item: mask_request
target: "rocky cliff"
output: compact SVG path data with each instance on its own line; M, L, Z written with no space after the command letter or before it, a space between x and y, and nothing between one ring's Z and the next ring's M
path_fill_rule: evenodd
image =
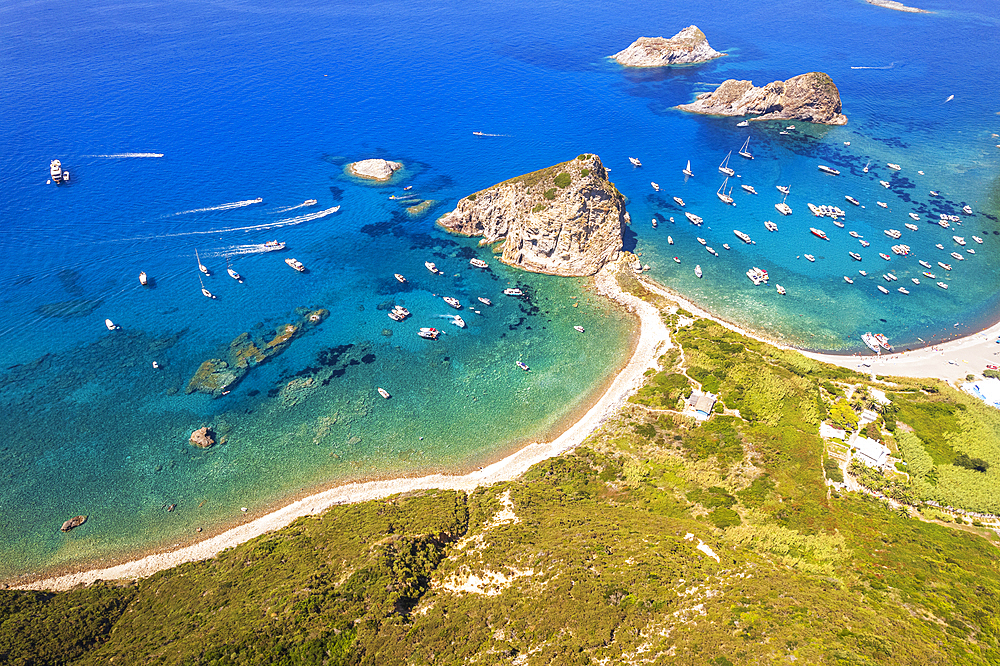
M503 182L462 199L454 210L437 220L446 229L469 236L482 235L485 243L503 242L501 262L534 272L568 276L592 275L616 256L622 246L623 229L629 220L624 198L608 179L607 172L598 156L585 154L573 160Z
M668 40L662 37L639 37L633 44L611 57L623 65L634 67L656 67L680 64L690 64L703 62L726 55L711 49L704 33L693 25L682 30Z
M697 113L728 116L757 116L751 120L787 119L824 124L837 125L847 124L847 117L841 113L841 101L838 89L830 77L823 72L813 72L794 77L786 81L775 81L763 87L754 87L751 81L730 79L723 82L714 92L699 94L695 102L677 106L682 110Z

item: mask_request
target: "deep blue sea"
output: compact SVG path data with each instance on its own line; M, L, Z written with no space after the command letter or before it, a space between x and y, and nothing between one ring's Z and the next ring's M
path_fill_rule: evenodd
M433 223L460 198L491 184L589 152L599 154L628 202L633 223L627 240L660 282L726 319L802 347L853 353L866 330L881 330L902 347L970 332L998 320L1000 227L999 2L923 1L932 14L906 14L851 1L734 3L472 2L116 2L42 0L0 6L0 290L0 579L109 561L204 536L302 494L344 480L476 467L536 437L550 436L589 403L627 358L634 321L591 293L589 280L530 275L503 266L473 240L444 234ZM672 108L732 77L761 84L811 71L827 71L839 87L849 124L840 128L764 122L740 129L733 120L685 114ZM184 391L202 361L221 357L241 333L260 341L318 307L331 315L219 399ZM726 57L702 65L661 70L626 70L607 58L640 36L669 36L694 23ZM346 164L373 156L400 161L406 166L384 185L347 176ZM724 206L714 195L724 179L716 167L732 149L736 207ZM805 203L836 204L847 211L845 230L810 215ZM210 424L226 441L206 451L189 446L189 434ZM761 265L789 294L751 285L744 272ZM451 326L442 295L460 298L467 329ZM60 188L46 182L51 159L60 159L72 178ZM706 222L694 228L670 199L677 195ZM791 217L777 214L778 185L790 185ZM942 213L962 216L958 232L927 223ZM195 252L214 274L202 281L217 299L202 297ZM58 532L63 521L81 513L90 521L68 535ZM912 256L879 259L895 241L912 246ZM400 324L385 315L395 303L415 314ZM421 325L443 329L434 343L414 335ZM502 289L518 284L529 297L504 298ZM300 275L282 262L292 255L309 269ZM271 238L288 244L284 252L261 252ZM935 280L924 279L918 258L934 264ZM735 154L748 135L753 162ZM975 256L951 241L953 233L967 238ZM489 261L487 272L469 267L472 256ZM748 232L757 243L742 245L732 230ZM920 216L917 232L905 228L910 211ZM713 258L696 240L700 235L721 254ZM685 180L680 170L690 158L696 177ZM422 265L430 259L445 272L434 277ZM810 225L827 231L829 243L810 235ZM246 278L240 285L226 275L227 264ZM819 173L820 163L840 169L840 177ZM904 231L900 242L884 236L886 227ZM406 209L428 200L422 215ZM850 229L872 243L862 249ZM881 281L891 269L900 282Z

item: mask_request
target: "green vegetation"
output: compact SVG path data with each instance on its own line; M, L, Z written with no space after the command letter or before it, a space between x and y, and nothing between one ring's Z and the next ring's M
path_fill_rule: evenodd
M543 193L544 198L548 200L554 200L556 196L556 188L550 188Z
M546 204L542 203L538 204L532 208L532 212L535 213L541 212L547 208Z
M477 193L476 195L475 193L470 195L466 198L470 201L475 201L477 197Z
M836 460L826 456L817 425L845 396L836 383L865 384L864 377L744 338L700 319L675 334L684 352L672 348L660 358L663 370L648 374L646 386L578 449L534 466L520 479L470 492L429 491L332 509L199 563L187 564L126 586L102 584L59 594L0 591L0 664L321 664L325 665L592 664L740 664L899 665L1000 663L1000 577L995 546L974 526L948 527L911 518L864 493L828 494L825 478L842 480ZM862 484L901 501L916 502L915 489L972 488L992 482L998 463L998 421L947 387L900 383L893 397L898 407L896 442L913 481L853 464L850 471ZM727 412L698 424L675 409L691 385L690 378L717 388ZM927 520L955 520L939 510L921 510Z
M590 170L586 168L585 168L581 170L581 176L585 178L589 176L590 172Z
M557 187L561 188L565 188L570 184L572 179L569 173L561 172L555 177L554 182Z

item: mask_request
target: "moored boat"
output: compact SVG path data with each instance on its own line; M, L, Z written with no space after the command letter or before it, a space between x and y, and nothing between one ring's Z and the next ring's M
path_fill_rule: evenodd
M394 276L397 281L404 284L407 282L406 278L402 275L398 273L394 273Z
M862 258L860 254L853 252L848 252L851 257L851 258L857 261L862 261Z
M885 188L887 189L890 188L890 183L886 182L888 181L880 180L879 183L881 185Z
M461 303L457 299L447 296L441 298L450 306L456 309L461 309L462 307Z
M577 325L573 327L575 330L581 333L585 332L585 330L583 326L582 326Z
M948 285L945 283L940 281L936 283L939 287L946 290L948 289Z
M673 245L674 243L672 236L668 236L668 245Z
M767 220L764 223L765 228L769 231L776 232L778 229L777 225L773 221Z
M704 245L708 244L707 243L706 239L700 237L696 237L696 239L700 244Z
M880 333L873 334L873 336L880 346L884 349L891 352L893 349L885 335Z
M882 258L887 261L891 260L891 258L889 255L880 252L879 255Z
M147 274L143 271L144 272L140 272L139 277L140 284L143 286L147 286L148 284L148 279Z
M529 366L519 360L515 362L517 366L518 367L526 372L530 370Z
M930 196L932 196L936 197L940 196L939 192L933 190L929 192Z
M884 230L884 234L894 239L898 239L901 237L901 233L899 230L891 229Z
M863 239L859 239L859 243L864 247L869 247L870 243L868 241Z
M717 192L717 197L724 203L728 205L735 205L735 203L731 196L725 191L726 184L728 183L728 175Z
M904 294L904 295L908 295L911 293L907 289L903 287L899 287L897 290L898 292Z
M956 252L951 252L950 255L955 259L959 261L963 261L964 257L960 254Z
M706 246L706 251L713 255L717 257L718 255L717 251L716 251L710 246Z
M973 211L969 205L965 205L962 209L964 213L968 215L972 215Z
M815 262L815 258L814 255L810 254L805 254L803 255L808 261L813 262Z
M952 237L953 241L962 246L965 246L966 244L964 237L960 237L960 236L955 235Z
M753 242L750 236L743 232L738 230L734 230L734 234L741 240L745 243L750 244Z
M780 192L785 195L788 195L790 190L790 186L785 186L777 185L776 188Z
M840 171L825 165L818 165L818 169L823 172L833 175L840 175Z
M652 218L651 221L652 228L657 228L658 224L658 222L656 218Z
M488 263L478 258L474 258L469 261L471 266L479 268L484 269L488 267Z
M211 275L210 270L205 266L201 262L196 249L196 258L198 265L199 270L205 275L207 276Z
M524 296L523 291L518 288L508 288L503 290L503 294L511 296Z
M859 234L855 231L850 231L849 234L851 237L856 238L861 238L860 234Z
M769 276L766 270L754 266L746 272L747 277L756 285L763 283L767 283L769 279Z
M741 184L741 188L749 193L756 195L758 194L754 187L750 185L745 184Z
M685 216L689 219L689 221L696 225L700 226L703 222L703 218L699 216L689 212L685 212Z
M916 214L912 212L908 214L909 217L915 221L919 221L920 217Z
M918 230L918 226L911 223L905 223L904 226L912 231L916 231Z
M879 207L887 209L888 208L888 204L884 202L878 201L876 203Z
M923 271L922 275L929 279L936 279L936 276L932 273L928 271Z
M658 192L660 191L660 187L657 183L653 182L650 183L653 189Z
M632 157L628 157L629 160L633 166L637 167L642 166L641 161L637 158Z
M863 169L864 174L869 172L870 162L870 160Z
M674 196L672 200L678 204L678 205L682 207L686 206L686 205L684 201L681 197Z
M897 164L891 163L887 163L887 166L891 169L897 171L901 170L901 166Z
M673 256L673 261L678 264L682 263L681 262L680 258L676 256L674 258Z
M119 326L113 323L113 321L106 317L105 322L106 328L110 331L116 330L120 328Z
M918 263L922 266L928 269L932 267L930 263L923 260L919 260Z
M877 287L879 291L885 294L889 293L888 289L881 285L878 285Z
M728 177L735 176L735 171L727 165L731 156L731 151L730 151L719 167L719 171L724 174Z
M421 337L427 339L436 340L440 334L440 332L438 329L434 328L423 327L418 330L417 334Z
M790 206L783 201L775 205L775 208L783 215L787 216L792 214L792 210Z
M829 240L826 234L821 230L814 228L810 228L810 232L814 235L824 240Z
M911 282L916 285L919 285L920 283L919 279L914 277L912 279L911 277Z
M492 306L492 302L490 299L483 297L477 297L477 300L485 305L490 306Z
M940 261L936 263L943 269L947 271L951 271L953 267L949 264L944 263Z
M696 276L696 277L701 278L703 277L703 272L700 266L701 265L696 265L694 272Z
M855 198L849 195L845 195L845 199L850 203L856 206L860 205L859 201Z
M686 166L682 171L686 176L693 176L693 173L691 169L691 164L689 159Z
M753 155L749 151L749 142L750 138L749 135L747 139L741 148L738 152L739 155L745 158L753 160Z
M786 295L786 291L785 288L780 285L776 285L776 289L779 294L782 295Z
M228 275L238 282L242 283L243 280L240 274L233 269L230 266L227 270Z
M979 244L981 244L983 243L983 239L977 236L973 235L972 237L975 242Z
M424 264L427 269L433 274L442 273L437 268L435 263L427 261L425 261Z
M853 284L854 282L855 281L851 278L847 276L843 276L844 281L848 283L849 284Z
M866 345L875 353L880 354L881 352L881 347L877 341L872 333L869 332L862 335L861 338Z
M391 397L388 391L381 387L377 387L377 390L380 395L385 399L389 399Z

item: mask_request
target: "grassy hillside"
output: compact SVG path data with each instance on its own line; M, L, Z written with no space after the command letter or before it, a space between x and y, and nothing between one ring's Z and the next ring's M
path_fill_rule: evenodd
M15 664L708 664L1000 664L1000 574L996 549L978 528L957 529L917 519L867 495L830 492L824 478L825 447L816 430L832 404L866 379L739 336L701 319L676 331L682 348L663 357L664 366L618 415L575 452L538 464L522 479L465 494L439 491L335 508L200 563L189 564L125 586L102 584L62 594L0 592L0 662ZM875 426L905 442L923 472L912 481L942 487L961 453L993 463L996 441L991 420L980 421L976 407L948 390L898 385L898 412L885 414ZM702 425L679 414L678 401L696 382L722 395L716 416ZM918 416L952 410L951 421Z

